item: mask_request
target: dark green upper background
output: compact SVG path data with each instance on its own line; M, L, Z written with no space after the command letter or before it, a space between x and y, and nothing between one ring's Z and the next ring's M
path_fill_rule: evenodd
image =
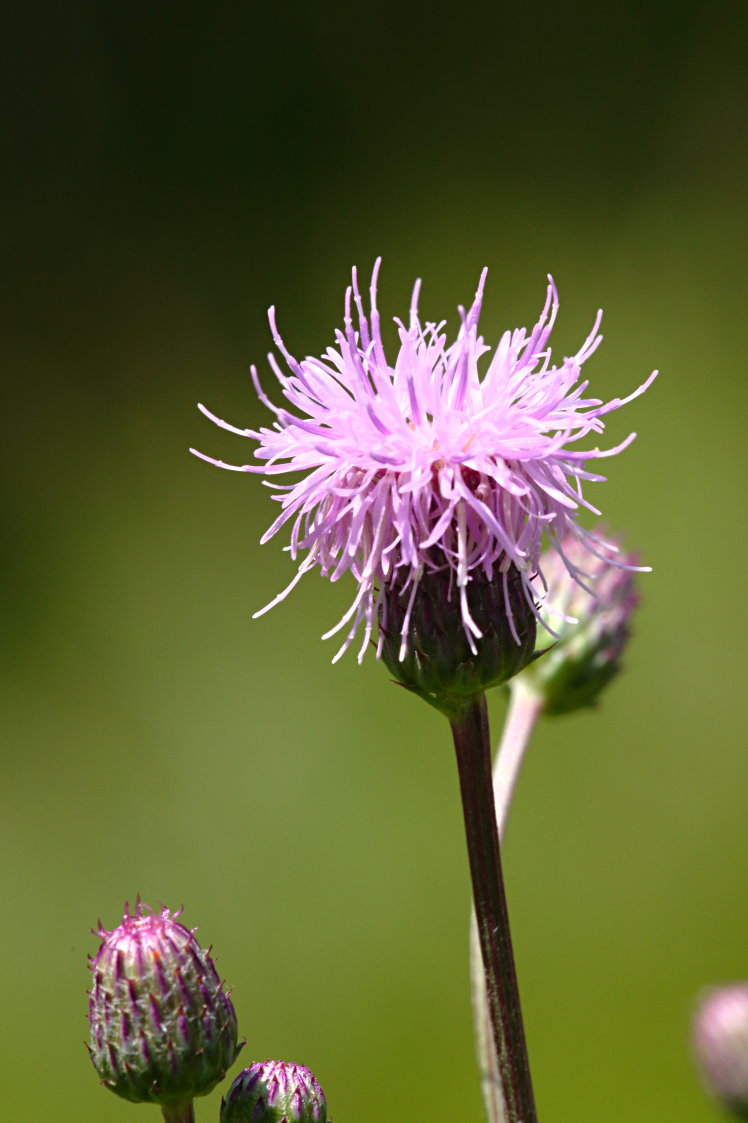
M539 1111L548 1123L695 1123L718 1118L699 1090L687 1053L688 1015L699 986L748 976L746 688L744 671L746 187L746 6L582 3L568 6L228 5L7 4L1 18L5 169L1 184L6 289L0 307L5 355L3 665L0 839L3 867L2 1116L90 1123L153 1117L100 1089L83 1048L88 928L116 924L126 897L186 907L185 920L215 947L248 1042L243 1062L275 1056L311 1066L339 1123L479 1123L467 988L467 867L447 722L390 683L381 665L328 664L336 648L319 640L353 594L309 576L283 606L251 621L293 573L280 543L257 545L276 510L257 478L219 472L188 457L189 444L233 463L251 460L251 444L217 431L194 410L198 398L237 425L267 423L245 370L254 361L272 395L265 309L274 302L288 347L312 355L332 342L350 269L384 257L379 300L384 319L406 313L413 279L423 276L423 316L457 323L456 304L470 302L482 265L490 268L482 326L487 339L536 320L550 270L561 294L556 356L574 353L603 305L605 344L584 369L600 398L626 395L657 365L663 374L648 394L611 418L607 443L641 434L587 495L651 566L626 667L598 713L557 719L540 729L520 785L506 848L510 903ZM218 1119L218 1093L198 1106L199 1120ZM491 703L497 736L504 705L499 694Z

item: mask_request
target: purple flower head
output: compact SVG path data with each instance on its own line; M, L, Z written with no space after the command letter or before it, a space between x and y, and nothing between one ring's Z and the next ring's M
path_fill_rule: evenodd
M407 323L396 319L400 345L393 363L385 356L376 302L377 260L370 287L370 312L365 312L355 269L346 295L344 326L322 358L294 359L278 334L273 308L269 314L272 337L288 369L284 372L272 354L268 359L288 405L275 406L264 393L254 366L251 373L259 398L276 416L272 428L239 430L199 407L218 426L256 441L258 465L233 466L196 453L217 466L264 474L282 510L263 537L264 543L288 522L292 559L307 550L292 583L261 612L280 602L304 574L315 567L333 581L350 571L358 585L352 605L327 636L343 630L344 640L334 662L361 631L360 662L393 590L406 606L398 616L400 658L404 658L409 644L410 610L420 585L429 574L444 574L455 591L462 628L472 653L483 633L471 607L471 583L477 575L502 589L515 644L519 642L507 585L517 576L532 613L537 613L535 585L544 531L560 553L562 539L570 534L595 555L595 540L576 521L583 510L599 513L582 495L583 483L605 478L586 469L586 462L619 453L635 436L610 449L580 448L579 444L604 432L604 417L647 389L656 373L627 398L605 402L589 396L580 368L601 343L599 312L589 336L575 355L552 366L549 339L558 309L557 291L550 277L545 305L534 329L507 331L493 349L478 332L486 269L470 310L460 309L461 325L454 341L448 344L443 322L421 324L418 315L419 282L415 286ZM293 482L278 484L273 478L292 473Z
M103 941L89 965L94 978L89 994L90 1056L103 1084L130 1102L150 1102L165 1105L188 1103L196 1096L207 1094L221 1079L238 1054L236 1016L230 999L216 972L210 953L201 947L192 931L178 921L179 911L172 914L165 908L155 915L138 901L134 914L126 904L121 924L110 932L100 925L97 933Z
M748 982L741 982L710 989L703 994L693 1019L692 1040L694 1054L705 1088L738 1119L748 1120Z
M327 1123L328 1119L326 1098L313 1073L304 1066L282 1061L267 1060L255 1063L241 1072L235 1079L221 1105L220 1123Z

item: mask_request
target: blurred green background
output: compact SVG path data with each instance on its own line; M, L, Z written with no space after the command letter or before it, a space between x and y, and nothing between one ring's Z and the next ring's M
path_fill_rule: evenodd
M117 923L125 899L182 905L231 983L249 1060L271 1056L305 1062L319 1075L338 1123L479 1121L481 1109L473 1057L467 971L468 880L455 772L445 721L391 684L381 665L329 664L335 648L318 640L352 595L313 576L267 617L250 620L292 573L279 544L257 546L276 509L256 479L217 471L188 456L188 445L241 464L251 448L200 418L197 399L240 426L265 422L246 372L270 347L264 309L275 302L287 343L296 353L319 354L340 322L349 268L384 257L379 303L386 315L404 314L414 277L424 277L422 313L451 322L489 264L485 335L535 322L550 270L562 294L555 354L573 353L602 304L606 342L586 370L601 398L627 394L657 365L663 374L649 393L610 420L610 444L635 428L641 437L589 494L651 565L626 671L600 710L542 727L522 778L505 850L510 904L540 1116L551 1123L694 1123L718 1118L696 1082L687 1048L689 1011L701 985L748 976L748 770L740 563L746 553L745 458L746 6L649 3L510 6L165 4L12 3L2 12L6 171L3 176L5 424L2 837L3 868L1 1094L4 1118L109 1123L159 1114L121 1102L99 1087L83 1047L90 925ZM217 1119L217 1093L197 1106L199 1120ZM492 701L497 736L503 701Z

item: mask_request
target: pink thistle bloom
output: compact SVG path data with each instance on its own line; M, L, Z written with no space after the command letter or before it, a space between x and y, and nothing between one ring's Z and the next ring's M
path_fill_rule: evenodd
M238 429L199 407L218 426L258 442L255 455L262 465L230 465L195 452L218 467L263 474L283 509L261 539L264 544L289 522L291 557L308 550L291 584L257 615L280 603L306 572L316 567L334 582L349 571L358 585L352 604L327 637L347 628L336 662L361 630L360 663L390 590L408 600L400 629L400 659L407 653L410 610L424 576L446 572L457 593L462 626L473 653L482 633L471 612L470 585L475 576L502 583L510 626L516 642L507 578L512 567L519 574L526 599L537 617L535 583L544 531L562 558L561 539L570 534L597 557L596 539L577 523L582 510L600 514L583 496L583 482L604 480L585 463L621 452L636 437L634 433L616 447L579 449L579 442L602 435L605 416L646 391L657 371L628 397L607 402L587 396L580 369L601 343L599 311L590 334L576 354L552 366L549 340L559 306L555 285L550 277L545 305L535 328L505 332L493 350L477 331L486 273L482 273L474 301L467 313L460 308L461 324L455 341L448 344L443 322L421 324L418 315L419 281L415 285L407 324L397 319L400 347L393 364L385 357L376 302L378 260L372 274L369 315L365 313L355 270L346 294L344 326L322 358L294 359L277 331L274 308L269 310L270 332L289 371L283 371L272 353L268 360L290 408L275 406L263 392L255 367L250 368L258 397L276 416L273 428ZM292 473L295 481L278 485L272 478ZM577 568L565 562L576 579Z

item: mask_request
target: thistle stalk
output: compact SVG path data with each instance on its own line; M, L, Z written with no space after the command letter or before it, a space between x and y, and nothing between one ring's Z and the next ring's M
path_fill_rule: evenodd
M482 956L489 1025L506 1123L537 1123L508 918L495 813L491 767L491 746L485 693L472 698L450 719L457 760L478 934Z
M512 682L509 706L492 779L496 821L500 846L503 841L510 806L517 778L536 723L543 710L542 698L530 687L524 685L518 676ZM489 1123L508 1123L507 1106L504 1098L501 1077L492 1038L492 1025L482 961L482 951L476 920L476 913L474 909L471 913L470 936L470 950L473 1008L476 1038L476 1049L485 1108Z
M497 825L500 843L504 837L509 812L517 779L535 726L544 709L543 697L538 691L518 678L511 682L509 704L500 747L493 770L493 790Z
M162 1110L165 1123L194 1123L195 1120L193 1100L179 1104L163 1106Z
M538 718L565 714L596 704L601 694L620 669L620 659L628 641L630 619L638 599L631 575L638 568L636 556L622 551L616 539L599 540L607 556L600 554L589 576L595 592L579 588L567 568L554 555L544 555L540 562L548 577L548 598L567 614L557 629L557 641L542 658L531 662L509 682L510 703L493 773L493 793L499 842L503 840L516 781ZM492 1037L492 1020L475 912L471 916L471 977L478 1060L485 1107L489 1123L507 1123L507 1106ZM563 554L574 565L584 563L578 543L572 537L563 541ZM617 556L617 569L611 560Z

